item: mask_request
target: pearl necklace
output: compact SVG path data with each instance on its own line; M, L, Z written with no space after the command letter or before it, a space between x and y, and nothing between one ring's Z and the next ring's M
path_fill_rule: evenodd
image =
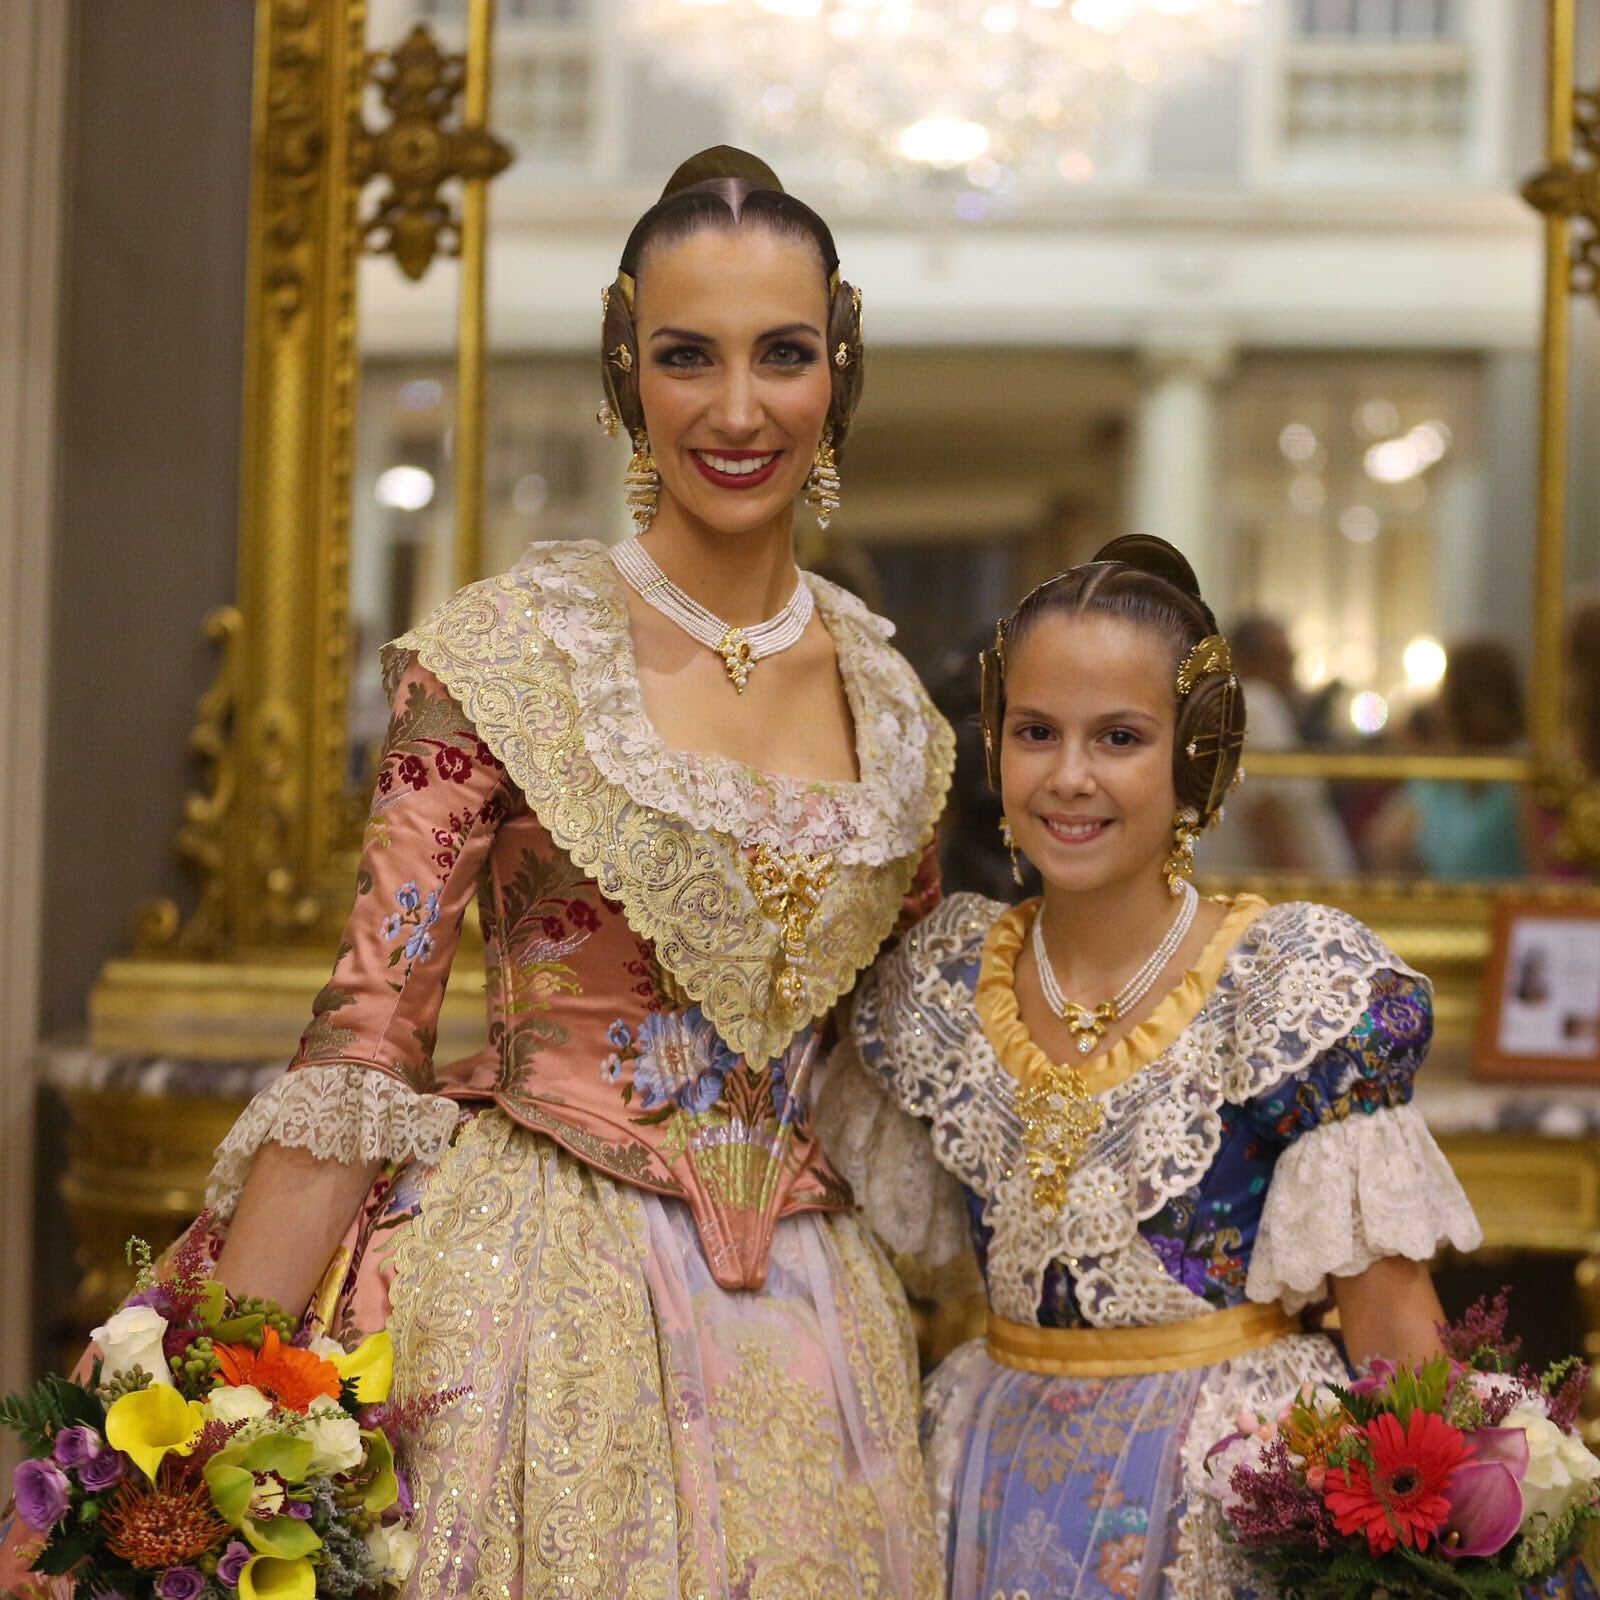
M1048 957L1043 930L1042 906L1033 921L1033 950L1042 992L1052 1012L1069 1026L1080 1054L1089 1055L1103 1038L1107 1025L1126 1015L1147 995L1184 940L1195 919L1200 898L1191 883L1183 881L1181 892L1183 902L1168 932L1154 952L1114 997L1091 1009L1065 998Z
M705 608L669 579L635 535L610 549L611 560L624 580L647 603L679 625L689 635L721 656L729 677L737 691L742 693L755 662L792 647L800 639L814 612L814 597L803 576L797 573L796 586L785 606L774 616L748 628L734 627Z

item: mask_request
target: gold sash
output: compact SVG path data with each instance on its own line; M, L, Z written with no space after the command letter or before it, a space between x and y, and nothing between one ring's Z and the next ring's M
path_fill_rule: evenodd
M1015 1323L989 1313L987 1332L987 1351L997 1362L1025 1371L1072 1377L1119 1377L1180 1370L1213 1364L1265 1346L1282 1337L1302 1331L1300 1321L1274 1304L1245 1303L1185 1321L1159 1325L1104 1329L1037 1327Z

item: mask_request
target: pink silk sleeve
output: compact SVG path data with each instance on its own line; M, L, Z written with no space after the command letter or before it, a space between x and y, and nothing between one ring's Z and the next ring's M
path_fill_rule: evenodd
M332 975L316 1000L291 1071L313 1066L348 1065L369 1068L399 1079L419 1094L434 1090L433 1052L439 1012L468 903L506 803L506 774L438 679L412 660L397 683L358 874L356 899L341 939Z

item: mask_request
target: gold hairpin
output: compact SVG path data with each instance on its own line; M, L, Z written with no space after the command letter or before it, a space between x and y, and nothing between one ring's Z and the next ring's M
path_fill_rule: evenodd
M840 342L834 356L834 365L842 371L848 366L850 361L850 353L846 343Z
M632 351L624 344L619 344L609 355L610 361L624 372L631 372L634 363Z

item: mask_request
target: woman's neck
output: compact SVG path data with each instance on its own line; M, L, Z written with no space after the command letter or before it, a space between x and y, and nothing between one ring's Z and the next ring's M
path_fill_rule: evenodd
M1158 873L1145 871L1134 881L1118 881L1090 891L1074 892L1046 886L1040 915L1052 968L1067 996L1093 1005L1115 992L1145 963L1170 929L1180 905Z
M695 600L732 626L748 627L775 615L789 599L795 587L792 506L767 525L734 534L721 532L692 517L663 495L661 507L643 538L644 546L669 578Z

